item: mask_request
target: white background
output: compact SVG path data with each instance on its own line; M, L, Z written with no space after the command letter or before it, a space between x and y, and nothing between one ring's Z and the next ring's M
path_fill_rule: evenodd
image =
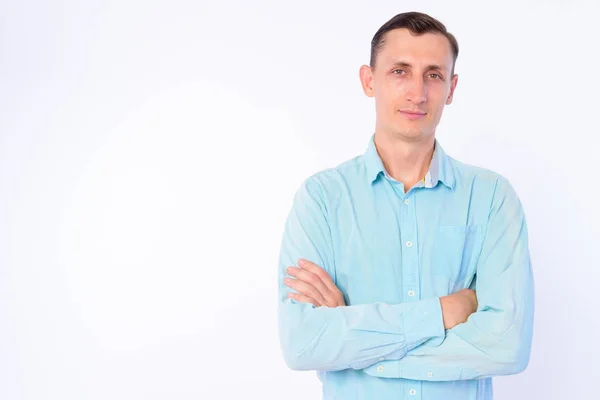
M600 215L597 202L600 75L598 51L600 5L598 1L502 1L496 5L440 1L252 1L1 1L0 14L0 399L320 399L320 384L314 372L288 371L280 354L276 321L276 268L283 224L296 188L308 175L362 153L374 128L374 103L361 92L358 67L368 61L370 40L378 28L396 13L419 9L441 20L458 39L461 50L457 66L460 77L453 105L447 107L436 137L452 157L503 173L516 188L526 209L536 281L535 339L529 368L520 375L495 379L496 399L593 399L600 376L598 311Z

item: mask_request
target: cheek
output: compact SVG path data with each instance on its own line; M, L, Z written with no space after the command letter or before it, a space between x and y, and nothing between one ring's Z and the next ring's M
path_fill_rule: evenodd
M376 100L377 108L385 112L390 112L398 108L399 105L398 100L398 94L394 91L387 88L385 89L387 90L378 92L376 96Z
M428 101L433 113L439 113L444 106L448 96L445 91L437 90L430 90L428 97Z
M440 121L443 109L443 105L436 105L436 107L431 109L430 112L430 120L431 122L436 124Z
M407 80L405 79L398 78L391 81L389 87L396 93L402 93L404 92L406 88Z
M400 97L405 93L406 89L406 80L400 79L391 79L384 82L383 84L376 88L376 91L384 98L392 100L395 100Z
M402 107L405 103L407 86L406 82L401 80L397 80L389 85L386 92L386 97L388 100L390 107L396 110Z

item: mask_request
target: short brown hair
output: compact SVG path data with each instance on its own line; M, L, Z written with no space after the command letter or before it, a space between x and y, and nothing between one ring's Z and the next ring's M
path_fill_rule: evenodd
M381 26L374 36L371 42L371 51L370 64L371 68L375 68L377 56L381 50L385 41L385 34L394 29L405 28L415 35L420 35L426 33L438 33L443 35L449 40L453 54L453 61L452 72L454 72L454 67L459 51L457 40L452 34L448 32L444 24L429 15L419 12L407 12L398 14Z

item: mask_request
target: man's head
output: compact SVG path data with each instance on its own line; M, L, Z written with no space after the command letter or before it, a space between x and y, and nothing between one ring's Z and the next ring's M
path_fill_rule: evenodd
M454 74L454 68L458 53L458 44L453 35L448 32L442 23L424 13L409 12L397 15L387 22L376 32L371 43L371 53L370 66L364 65L360 68L361 84L366 95L375 98L376 108L376 130L390 136L408 141L419 141L435 135L435 130L441 118L444 106L451 103L458 76Z

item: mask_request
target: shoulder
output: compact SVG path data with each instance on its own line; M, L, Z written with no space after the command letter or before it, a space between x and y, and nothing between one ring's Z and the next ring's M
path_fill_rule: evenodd
M358 184L362 182L366 179L366 172L363 155L359 155L349 159L347 159L335 166L316 171L303 181L301 189L309 191L324 200L328 197L333 196L346 186Z
M508 207L521 208L522 206L519 196L512 183L507 177L500 173L491 169L470 164L448 157L453 169L456 181L456 185L463 190L468 190L471 194L479 199L485 199L491 209L497 208L503 204Z
M463 162L449 156L448 159L452 167L457 182L465 186L481 185L491 190L495 191L499 189L504 190L512 189L511 183L507 177L498 172L491 169Z
M450 156L447 157L452 167L456 178L463 180L466 182L477 181L494 185L501 181L506 181L507 179L501 174L493 170L484 167L466 163L458 160Z

